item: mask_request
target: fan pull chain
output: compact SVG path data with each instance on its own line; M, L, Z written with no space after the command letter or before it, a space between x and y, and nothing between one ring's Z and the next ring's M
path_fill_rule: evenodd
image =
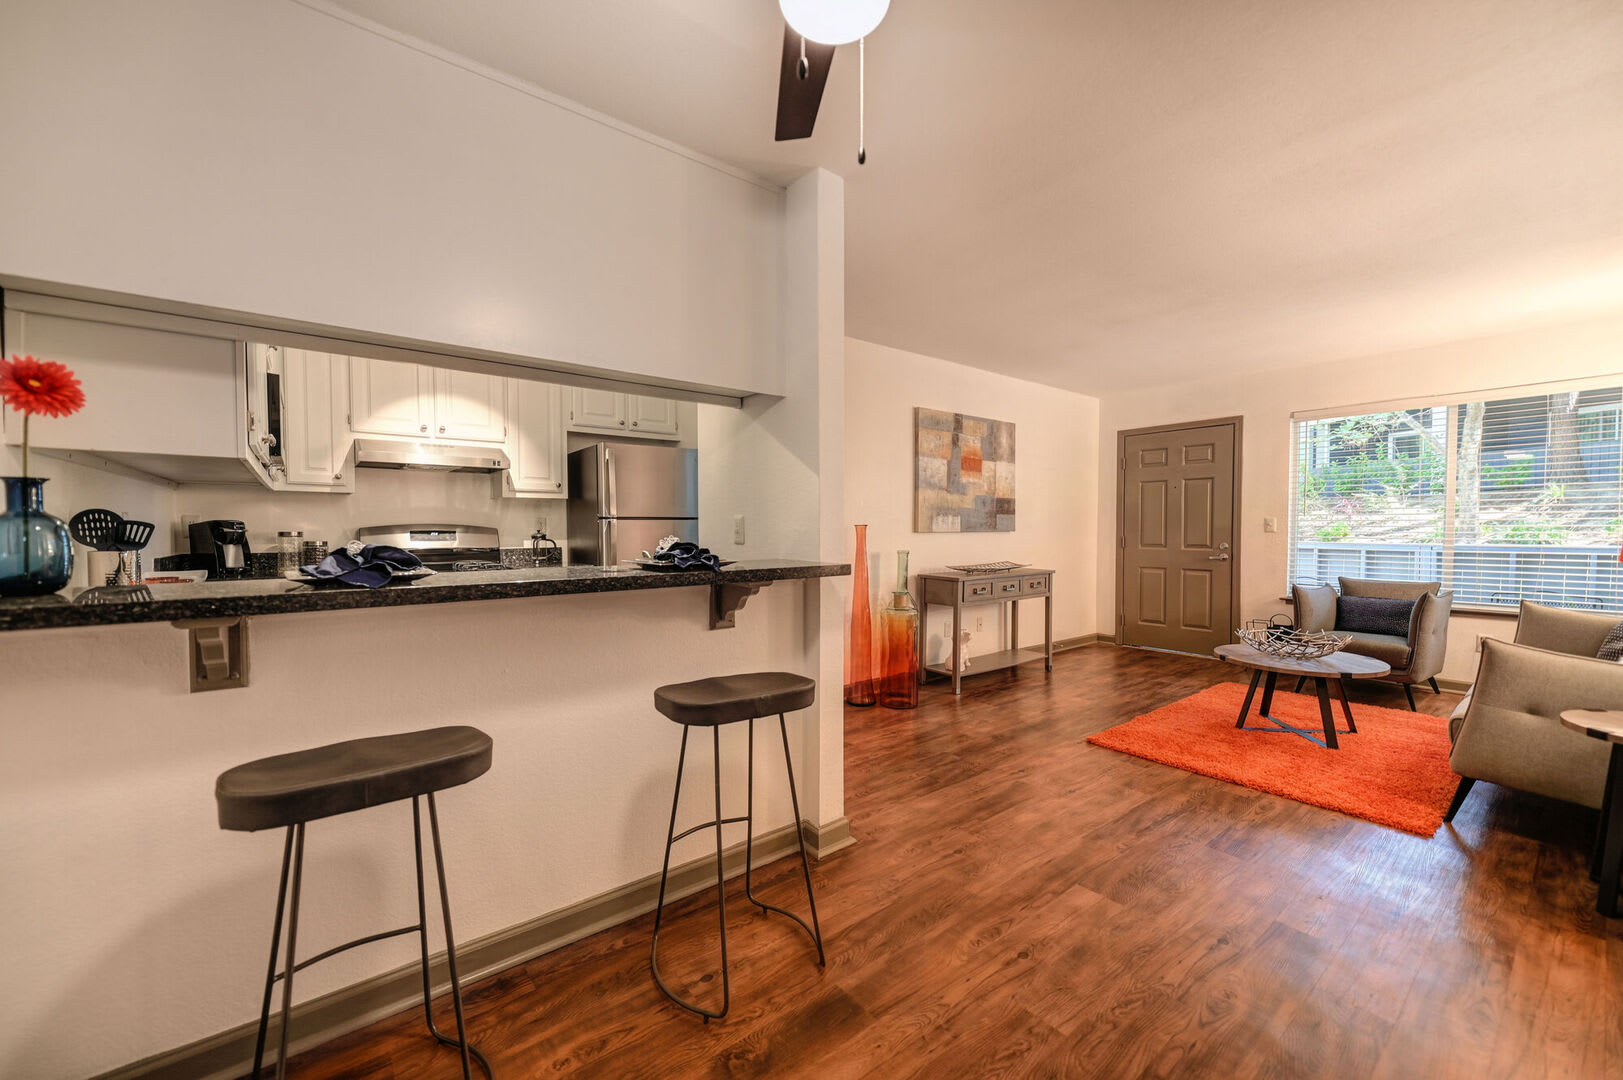
M800 55L797 67L798 78L803 81L807 79L809 74L809 65L806 54L806 40L804 36L801 36L800 43Z
M865 141L865 37L859 39L859 151L857 157L859 165L864 165L866 160Z

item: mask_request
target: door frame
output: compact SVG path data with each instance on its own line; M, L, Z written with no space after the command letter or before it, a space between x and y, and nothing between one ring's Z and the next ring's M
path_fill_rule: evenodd
M1115 597L1116 601L1115 640L1118 645L1125 645L1125 583L1124 579L1125 517L1125 444L1127 437L1208 427L1231 426L1234 430L1234 483L1231 507L1232 565L1230 592L1232 621L1238 620L1240 611L1241 551L1241 506L1243 431L1243 416L1230 416L1211 419L1180 422L1117 430L1117 475L1116 522L1117 543L1115 563ZM1229 642L1234 641L1234 627L1228 627Z

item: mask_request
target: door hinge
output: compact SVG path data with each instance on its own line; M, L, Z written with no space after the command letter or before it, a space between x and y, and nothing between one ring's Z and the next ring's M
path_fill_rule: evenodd
M1125 548L1125 534L1119 536L1119 547Z

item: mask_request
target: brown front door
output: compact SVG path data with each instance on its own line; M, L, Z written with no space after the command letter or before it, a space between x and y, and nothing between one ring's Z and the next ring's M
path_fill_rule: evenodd
M1231 642L1234 622L1236 461L1238 421L1228 420L1171 429L1123 433L1119 441L1121 491L1118 578L1120 624L1118 640L1123 644L1209 655L1216 646Z

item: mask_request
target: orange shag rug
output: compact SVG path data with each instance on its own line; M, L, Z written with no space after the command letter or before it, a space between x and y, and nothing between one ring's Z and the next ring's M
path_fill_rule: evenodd
M1459 780L1449 767L1450 744L1447 718L1356 703L1352 704L1358 734L1338 734L1339 750L1332 751L1282 730L1244 730L1234 727L1247 688L1236 684L1220 684L1088 737L1090 743L1431 838L1437 830ZM1317 697L1279 691L1274 696L1271 713L1294 726L1323 733ZM1262 697L1259 689L1246 727L1274 728L1256 714ZM1332 687L1332 705L1339 732L1347 727Z

